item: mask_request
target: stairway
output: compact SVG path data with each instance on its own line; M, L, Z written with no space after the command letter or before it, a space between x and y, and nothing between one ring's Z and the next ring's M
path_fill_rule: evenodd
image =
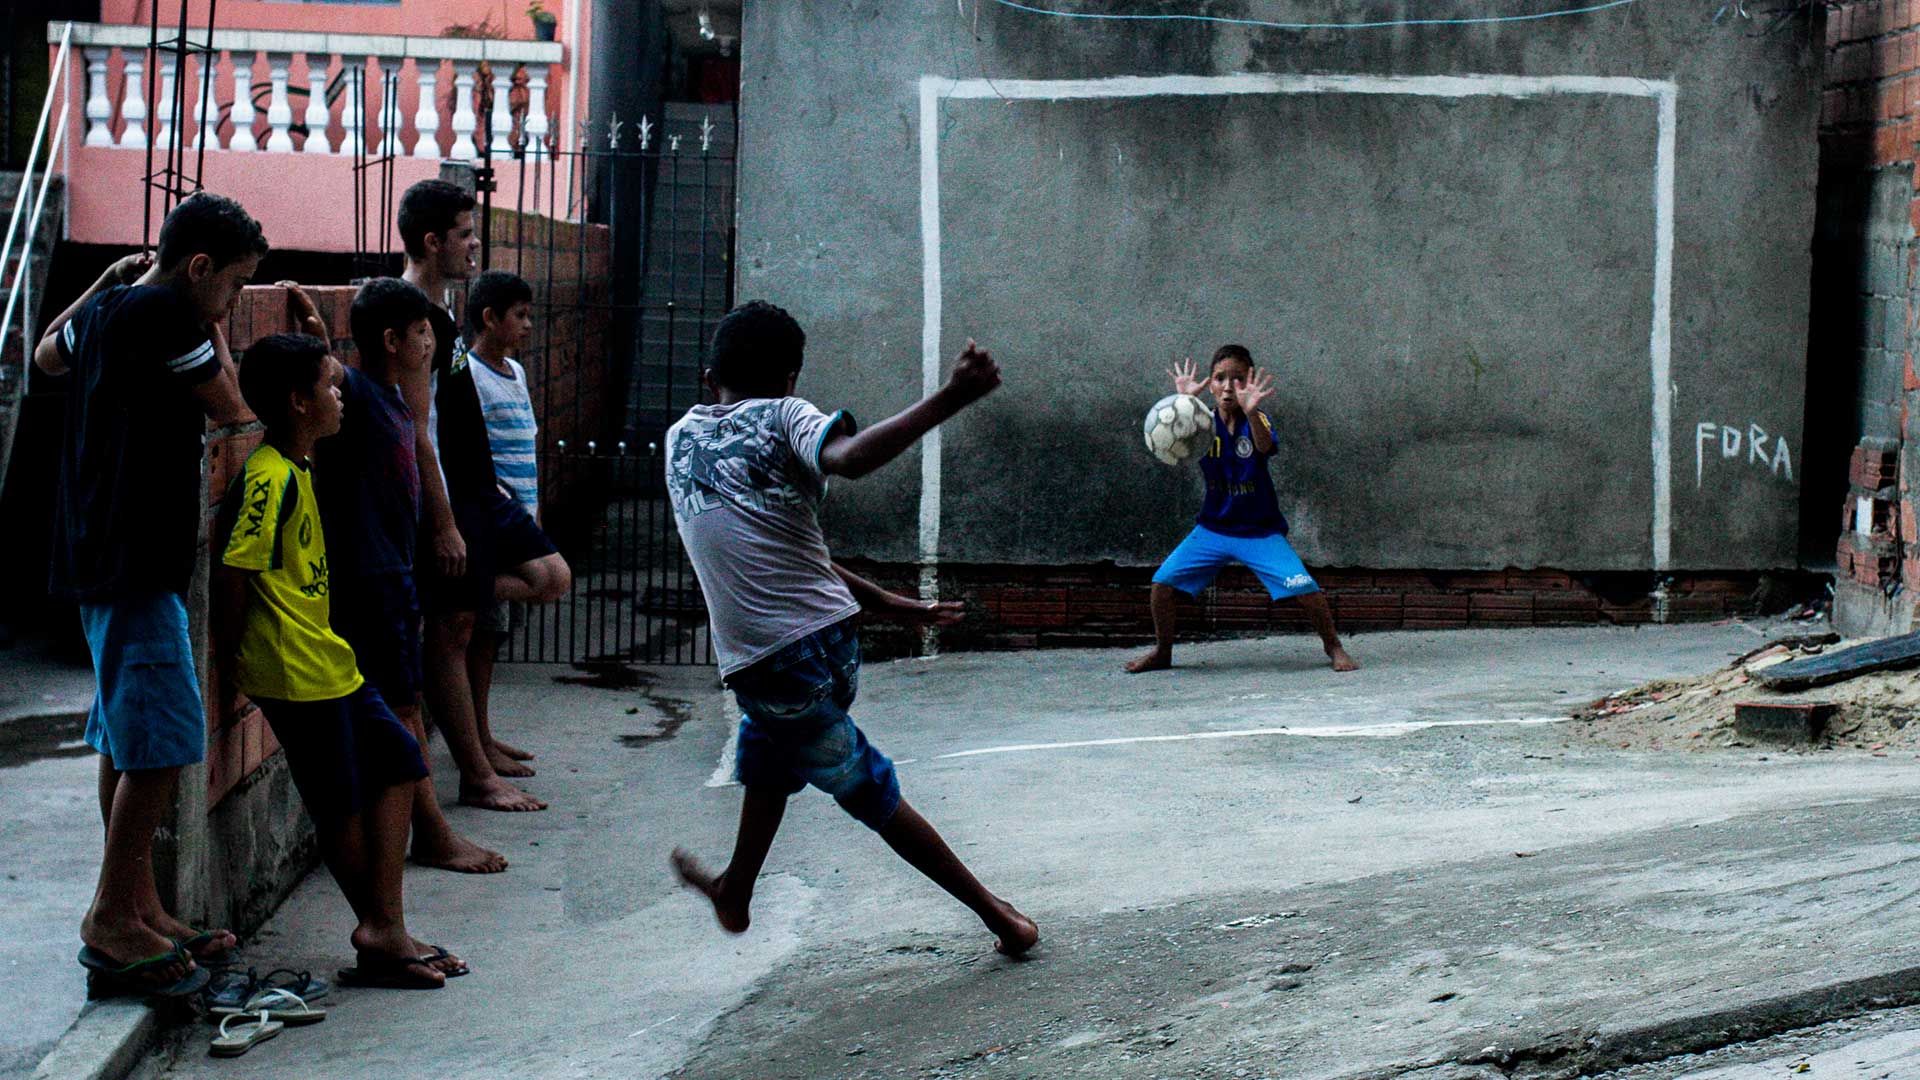
M38 338L37 319L44 294L53 252L60 235L63 205L63 178L54 177L38 224L24 221L6 265L0 267L0 310L19 273L28 274L26 284L4 339L0 339L0 492L4 491L14 439L19 426L22 402L26 391L26 367L31 350L30 342ZM0 172L0 230L10 215L24 177L20 172ZM28 213L32 210L31 201L38 191L29 193ZM30 244L22 243L29 234L33 238Z
M629 431L661 431L700 398L700 378L707 341L729 306L735 194L736 122L729 106L669 102L656 137L663 153L649 206L640 351L629 396ZM713 124L707 151L701 151L701 126L708 119ZM679 155L670 151L675 136L679 138Z

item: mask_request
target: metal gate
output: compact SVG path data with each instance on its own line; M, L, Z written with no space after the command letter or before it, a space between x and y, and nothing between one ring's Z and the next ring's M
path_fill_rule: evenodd
M535 297L535 338L523 357L538 418L542 522L573 566L574 588L556 604L521 611L500 659L521 662L709 664L714 660L703 599L678 537L663 483L664 432L688 407L704 399L705 348L716 322L731 306L735 166L734 117L729 106L667 104L663 118L582 127L574 149L528 153L523 146L495 168L520 172L516 206L492 206L484 171L482 229L488 267L514 270L531 283Z

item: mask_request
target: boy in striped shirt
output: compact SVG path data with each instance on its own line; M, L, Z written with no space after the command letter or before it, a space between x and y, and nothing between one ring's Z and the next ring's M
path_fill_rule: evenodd
M525 280L508 271L490 270L478 275L470 286L466 308L466 345L475 386L499 486L538 524L540 517L536 452L537 426L524 367L511 355L525 349L532 331L532 289ZM498 774L510 777L533 776L532 754L495 738L491 732L490 687L499 644L511 633L516 604L504 599L478 614L467 661L479 730Z

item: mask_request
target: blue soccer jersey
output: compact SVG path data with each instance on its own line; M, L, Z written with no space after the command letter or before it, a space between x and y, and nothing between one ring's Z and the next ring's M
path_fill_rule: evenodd
M1236 433L1216 411L1213 444L1199 462L1206 481L1206 497L1195 523L1219 534L1236 537L1260 537L1288 533L1288 524L1280 511L1267 464L1275 451L1262 452L1256 445L1244 415ZM1255 412L1254 419L1271 433L1273 424L1263 412Z

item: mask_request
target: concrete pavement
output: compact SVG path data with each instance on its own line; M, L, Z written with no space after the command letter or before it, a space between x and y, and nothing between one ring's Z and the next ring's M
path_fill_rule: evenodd
M710 786L729 733L706 671L666 672L647 694L554 685L555 669L502 667L502 732L542 751L533 788L555 809L526 817L459 810L456 820L515 860L506 876L476 879L410 869L409 901L418 933L466 955L476 972L435 993L337 991L329 1021L268 1042L237 1063L207 1060L199 1034L172 1070L180 1077L525 1076L1287 1076L1485 1076L1515 1048L1561 1048L1559 1061L1624 1041L1699 1049L1686 1017L1719 1018L1798 995L1845 1011L1886 988L1861 982L1853 1006L1818 989L1920 965L1908 895L1920 893L1920 845L1909 837L1920 760L1750 751L1692 755L1626 754L1568 740L1545 717L1647 678L1708 670L1761 641L1760 629L1735 626L1363 635L1353 642L1365 672L1335 677L1306 637L1188 647L1174 673L1125 677L1118 651L957 656L868 667L857 716L900 764L904 789L986 881L1040 921L1045 937L1034 961L1001 960L973 919L815 792L794 800L745 936L728 938L665 870L674 843L724 859L738 805L738 789ZM249 948L248 962L331 970L346 959L347 910L327 880L310 879Z

